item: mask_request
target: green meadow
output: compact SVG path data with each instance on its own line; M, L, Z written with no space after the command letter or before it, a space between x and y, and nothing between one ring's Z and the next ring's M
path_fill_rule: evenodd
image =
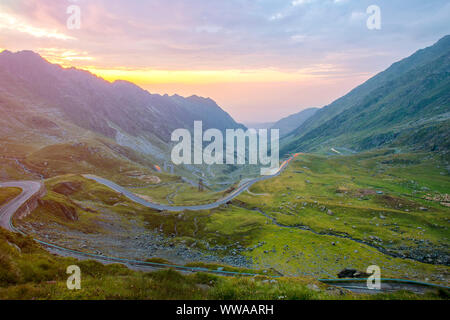
M399 278L423 281L448 285L449 208L444 200L450 189L447 160L431 154L398 154L390 149L376 152L345 156L301 155L278 177L259 182L228 204L212 210L176 212L159 211L146 208L95 182L75 174L56 176L45 181L48 192L34 212L21 221L16 219L14 223L37 238L44 237L67 247L79 248L74 244L86 235L107 235L125 233L134 228L156 232L166 238L171 245L183 244L208 254L213 247L221 247L213 253L218 256L240 255L251 261L251 268L191 261L185 265L217 269L220 265L227 270L253 271L264 277L271 274L282 276L274 287L250 278L241 278L206 275L186 275L173 271L162 271L144 274L120 268L119 276L109 274L111 266L97 266L108 270L102 279L88 279L87 286L98 287L97 291L78 293L73 297L140 298L155 286L153 277L166 277L167 284L161 297L150 294L149 298L181 298L190 291L192 298L273 298L277 295L294 298L353 298L351 294L329 295L329 290L324 292L308 289L317 278L335 278L343 268L353 268L364 271L371 265L379 265L383 278ZM170 179L165 181L163 176L160 187L137 190L151 198L163 200L178 187L176 196L172 197L173 203L211 202L211 194L220 195L207 190L202 192ZM12 298L21 285L42 297L43 291L53 297L71 297L62 284L44 286L41 290L26 282L0 293ZM172 277L186 284L186 290L169 293ZM213 285L201 283L202 277L215 279ZM135 291L122 289L129 283L140 289ZM416 297L407 293L399 293L404 298ZM91 253L103 248L87 248ZM386 295L386 299L399 297Z

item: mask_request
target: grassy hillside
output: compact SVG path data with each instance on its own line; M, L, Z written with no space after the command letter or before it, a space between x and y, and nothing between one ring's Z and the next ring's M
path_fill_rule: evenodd
M312 150L329 152L332 147L342 147L358 150L365 150L387 146L400 146L420 150L448 152L450 142L449 136L450 94L448 89L450 85L450 36L447 36L431 47L419 51L412 56L397 63L330 105L323 108L282 141L282 148L283 152Z
M281 119L270 126L271 129L280 129L280 138L287 135L300 126L308 119L314 115L319 109L317 108L309 108L297 113Z
M13 199L21 193L21 190L18 188L0 188L0 206L1 206Z
M449 265L448 246L449 228L447 216L449 212L448 203L443 200L450 191L446 161L436 156L421 154L396 154L388 150L363 155L329 158L311 155L305 155L290 165L285 174L267 184L261 183L254 186L251 191L257 194L269 194L273 196L259 196L243 195L239 198L249 208L256 207L265 212L268 217L282 225L310 229L320 234L339 235L360 240L373 246L404 257L419 258L425 262L431 261Z
M114 299L233 299L344 299L445 299L445 292L431 292L423 296L405 292L390 294L368 295L358 295L352 294L345 290L328 286L309 278L279 278L272 280L264 276L248 277L226 277L202 273L184 274L171 270L165 270L148 273L133 271L120 264L104 265L94 261L78 261L74 259L57 257L50 254L30 239L0 229L0 299ZM74 263L80 267L82 275L81 290L72 291L67 289L66 284L67 277L66 268Z
M217 262L239 267L258 269L272 269L285 275L296 276L335 277L342 269L352 267L363 271L371 264L380 265L384 277L413 279L447 284L449 275L449 246L448 195L450 188L446 160L432 154L396 154L393 149L358 155L329 157L313 155L303 155L293 162L280 177L258 183L251 188L251 193L244 193L230 204L213 210L177 212L160 212L143 207L100 185L76 175L56 177L45 182L49 192L35 212L16 224L41 239L47 239L64 246L114 256L144 259L156 257L183 264L193 262ZM72 219L63 212L77 212L77 219ZM76 186L69 193L60 184Z
M236 122L211 99L195 96L187 97L152 94L131 83L123 81L108 82L88 72L71 68L66 69L48 62L37 54L30 51L13 53L6 50L0 53L0 111L4 115L0 120L0 158L4 164L0 170L0 179L43 178L72 173L92 173L96 172L122 180L125 171L142 171L142 176L149 175L154 164L164 169L164 164L170 161L170 139L172 131L178 128L192 129L195 121L202 120L204 129L215 128L222 130L245 127ZM222 172L221 168L201 166L175 166L174 173L196 182L201 175L213 182L231 179L237 180L243 172Z

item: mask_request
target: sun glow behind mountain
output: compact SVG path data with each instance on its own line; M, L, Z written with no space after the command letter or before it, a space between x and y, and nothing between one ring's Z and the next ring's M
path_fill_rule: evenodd
M127 70L126 68L120 69L101 69L94 67L84 68L108 80L115 80L120 79L127 80L144 85L149 84L160 84L174 83L197 84L220 83L230 83L251 82L255 83L266 82L275 82L298 81L310 80L318 76L301 70L292 72L285 72L273 69L234 70L144 70Z
M1 2L0 7L0 47L13 51L33 50L51 62L87 70L110 81L121 79L133 82L155 93L179 94L186 96L195 95L211 97L240 121L273 121L311 106L324 106L401 58L410 54L418 47L426 47L450 31L447 21L450 10L450 4L442 0L436 0L432 7L419 0L413 0L404 5L385 3L382 8L383 24L381 31L369 31L366 26L366 10L371 1L300 1L282 0L274 2L222 1L191 1L175 0L170 2L159 0L145 1L133 0L127 1L87 0L50 2L17 0ZM67 9L72 4L79 6L81 14L81 27L73 30L67 27L68 16ZM428 12L432 12L433 20L421 19ZM395 12L403 12L394 21L389 18Z

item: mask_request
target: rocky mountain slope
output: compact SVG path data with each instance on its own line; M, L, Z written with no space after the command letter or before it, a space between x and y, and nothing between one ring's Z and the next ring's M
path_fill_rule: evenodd
M132 83L124 81L109 82L86 71L70 68L66 68L50 63L32 51L24 51L13 53L6 50L0 53L0 121L0 157L6 161L0 172L0 179L32 177L33 178L44 177L73 172L101 172L105 169L116 172L151 169L155 163L162 167L170 160L170 139L172 131L178 128L192 129L195 120L203 120L203 128L232 129L246 127L237 123L211 99L194 96L187 97L152 94ZM198 179L192 172L197 169L186 166L179 169L175 174L184 175L192 179Z
M395 146L415 149L448 152L450 145L449 135L450 129L450 36L446 36L431 47L418 51L411 56L394 64L385 71L380 73L335 102L321 109L284 139L282 146L282 152L322 150L328 150L332 147L343 147L358 150L364 150L386 146Z
M48 62L34 52L24 51L14 53L4 50L0 55L0 108L8 119L6 124L14 130L22 125L26 127L31 125L37 129L56 129L58 120L62 120L71 124L115 140L120 144L126 144L139 151L145 151L144 145L148 143L149 152L154 151L155 141L164 144L170 140L171 132L177 128L192 128L194 120L202 120L205 128L232 129L244 126L237 123L211 99L194 96L186 98L176 95L172 96L152 94L131 83L123 81L108 82L86 71L73 68L66 69Z

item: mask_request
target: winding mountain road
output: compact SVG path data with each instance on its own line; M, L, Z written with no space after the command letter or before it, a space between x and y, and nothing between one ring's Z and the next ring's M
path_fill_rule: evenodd
M0 188L5 188L9 187L20 188L23 192L18 196L1 207L0 208L0 226L10 231L14 231L12 230L10 222L13 215L17 212L19 208L23 205L32 197L40 192L42 186L40 182L32 181L14 181L10 182L0 183Z
M283 162L274 174L260 177L255 179L247 180L243 182L232 192L225 197L211 203L207 204L188 206L177 206L160 204L147 201L126 189L104 178L89 174L83 175L85 178L90 179L122 194L129 199L146 207L163 211L176 211L174 212L189 210L193 211L214 209L232 200L248 189L254 184L260 181L266 180L280 175L292 160L300 154L294 154L287 160Z
M294 154L287 160L283 162L279 168L273 175L263 176L259 178L248 180L240 184L238 188L225 197L209 204L189 206L172 206L149 202L143 199L126 189L106 179L92 175L84 175L85 178L94 180L99 183L104 185L124 195L131 200L147 207L159 210L173 211L194 210L207 210L216 208L230 201L248 189L252 185L257 182L272 178L279 175L286 168L290 161L300 154ZM11 231L15 231L11 226L11 220L14 214L30 199L39 193L42 187L42 183L35 181L12 181L8 182L0 183L0 188L5 187L14 187L22 189L22 193L18 196L1 207L0 208L0 226Z
M238 196L256 182L268 179L279 175L286 167L292 159L300 154L295 154L281 164L277 172L272 175L242 182L237 189L227 196L215 202L208 204L193 206L175 206L163 205L146 201L120 186L106 179L91 175L83 175L87 178L93 180L123 194L131 200L141 204L145 206L159 210L175 211L190 210L205 210L219 207ZM50 251L63 256L69 256L81 259L94 259L106 263L122 263L139 270L154 270L160 268L171 267L183 272L194 272L198 271L218 273L224 275L257 275L255 274L205 269L205 268L188 267L182 266L126 259L101 255L64 248L54 244L37 239L34 240L48 248ZM1 207L0 208L0 226L12 232L23 232L12 226L12 217L22 206L34 196L38 196L42 189L42 183L35 181L12 181L8 182L0 183L0 188L5 187L14 187L22 189L22 193L18 196Z
M131 200L151 208L159 210L175 211L192 210L206 210L216 208L240 195L244 191L248 190L250 186L257 182L272 178L278 176L298 154L294 154L288 160L284 161L275 174L241 182L238 188L227 196L215 202L208 204L193 206L174 206L164 205L148 202L129 191L106 179L91 175L85 175L86 178L94 180L114 190L123 194ZM255 276L256 274L214 270L201 268L172 265L112 257L85 252L64 248L54 244L35 239L39 243L43 245L53 252L63 256L70 256L81 259L93 259L106 263L123 263L134 269L145 271L155 270L161 268L171 267L183 272L210 272L225 275L244 275ZM43 186L41 182L33 181L14 181L8 182L0 183L0 188L7 187L13 187L22 189L22 193L18 196L4 205L0 207L0 226L10 231L17 232L21 232L12 225L11 221L14 214L34 196L39 197ZM355 292L364 293L377 293L382 291L411 290L418 293L422 293L431 288L443 288L448 290L450 288L445 286L398 279L388 279L392 284L386 285L384 280L381 290L367 290L365 286L360 284L358 279L319 279L319 281L348 289Z

